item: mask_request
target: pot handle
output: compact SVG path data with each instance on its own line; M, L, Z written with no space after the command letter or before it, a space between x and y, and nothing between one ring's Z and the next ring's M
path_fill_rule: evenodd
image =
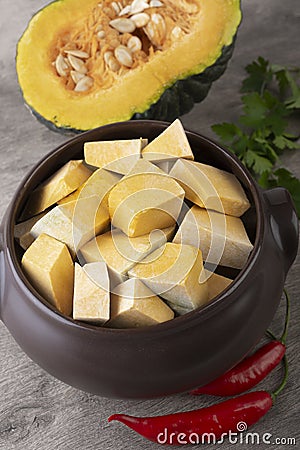
M282 187L278 187L264 191L263 195L268 206L269 214L269 224L276 244L282 254L285 272L286 274L296 258L298 246L299 226L297 215L293 203L292 199L288 191Z

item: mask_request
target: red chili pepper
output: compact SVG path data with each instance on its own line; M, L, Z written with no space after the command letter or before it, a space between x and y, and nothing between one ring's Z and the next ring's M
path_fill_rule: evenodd
M231 396L240 394L254 387L268 375L280 362L284 356L286 349L285 343L290 313L290 303L288 295L284 290L287 304L286 316L284 330L281 339L268 343L262 347L250 357L246 358L224 374L206 385L191 391L191 394L196 395L204 394L220 396ZM268 334L275 339L273 335L268 330Z
M282 390L286 384L288 373L287 360L284 356L285 368L285 373L283 381L275 392L270 394L266 391L258 391L247 393L235 398L230 399L208 407L186 412L177 413L163 416L151 417L136 417L123 414L115 414L109 417L108 422L115 420L124 424L147 439L162 444L176 445L211 442L221 442L231 433L236 433L244 431L257 422L265 415L272 406L277 396Z
M136 417L123 414L115 414L109 417L108 421L110 422L114 420L119 421L149 440L162 444L176 445L211 442L223 442L224 438L231 433L235 433L243 431L260 420L268 411L272 406L277 396L283 389L286 383L288 375L288 368L286 356L284 356L285 370L285 374L283 380L277 390L273 394L266 391L258 391L247 393L242 395L205 408L197 409L193 411L184 412L162 416L152 417ZM285 342L287 331L287 325L289 318L289 299L287 293L285 292L287 300L287 313L282 341Z
M244 430L257 422L262 417L266 414L273 404L272 397L267 391L257 391L242 395L236 398L230 399L209 407L186 412L154 417L135 417L122 414L114 414L107 420L111 421L116 420L126 425L147 439L162 444L177 445L190 443L204 443L214 438L214 443L221 438L223 439L230 431L236 433L243 430L239 429L239 423L246 424Z
M278 341L273 341L263 346L255 353L238 364L232 369L208 384L204 386L191 391L191 394L196 395L204 394L220 396L233 396L244 392L254 387L261 381L277 366L284 356L286 348L285 345Z

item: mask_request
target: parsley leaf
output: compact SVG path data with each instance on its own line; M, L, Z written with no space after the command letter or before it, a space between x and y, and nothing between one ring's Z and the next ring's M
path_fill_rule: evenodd
M261 57L259 57L257 62L255 61L250 64L246 66L246 70L249 75L243 82L241 92L245 93L248 92L256 92L260 93L262 90L264 85L270 82L272 78L272 72L269 66L269 62Z
M213 130L224 144L228 145L231 149L251 171L262 187L284 186L289 190L295 203L298 215L300 218L300 180L285 168L277 168L282 152L286 150L294 150L299 148L298 137L288 133L289 117L294 112L300 110L300 87L297 81L300 74L300 68L289 69L279 65L272 65L260 56L257 61L253 62L246 67L247 76L243 82L241 92L244 94L241 99L243 104L243 113L236 124L226 122L212 126Z
M274 143L278 149L282 150L287 149L298 149L299 147L299 146L296 141L291 140L288 136L284 135L280 135L282 136L276 136L274 140Z
M249 168L253 169L254 172L258 174L262 174L267 171L271 170L271 169L273 165L271 161L267 158L265 156L261 156L257 153L251 150L248 150L245 155L244 160Z
M219 136L222 141L226 143L228 142L232 142L235 138L237 136L241 136L242 133L240 129L235 125L231 123L223 123L221 124L213 125L212 128L215 133Z
M242 101L244 105L244 115L240 117L240 123L246 126L254 128L260 128L266 117L269 110L267 105L264 99L257 92L253 92L243 96Z

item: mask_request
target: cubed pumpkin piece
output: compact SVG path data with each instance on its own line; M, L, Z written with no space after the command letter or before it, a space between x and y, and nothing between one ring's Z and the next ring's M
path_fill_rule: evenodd
M152 233L133 238L130 238L119 230L115 229L98 236L89 242L80 249L80 252L86 262L106 261L108 268L112 288L128 279L127 273L135 264L143 259L149 254L164 244L174 236L175 226L160 230L154 230Z
M185 191L185 197L197 205L204 208L213 210L234 216L239 217L249 209L250 204L244 191L239 181L233 174L208 165L196 162L179 159L170 171L170 176L177 180Z
M142 158L152 161L160 161L171 160L179 158L185 158L193 160L194 158L191 148L183 127L179 119L176 119L172 124L142 150Z
M245 264L253 247L249 239L243 223L240 218L229 216L213 211L209 211L194 205L186 215L174 238L173 242L192 245L201 249L204 260L214 264L218 264L238 269L242 268Z
M231 284L233 280L228 278L212 272L206 269L205 270L202 277L201 274L201 279L206 281L208 290L208 301L212 300L227 288ZM191 312L191 310L187 308L180 307L176 304L176 313L179 315L183 315L187 313Z
M182 207L184 195L184 191L177 182L167 175L162 173L141 173L125 177L111 190L108 201L109 205L109 211L112 223L115 227L119 228L130 237L140 236L148 233L157 228L161 229L174 225L180 213Z
M127 174L133 167L137 161L141 156L141 152L143 144L143 139L132 139L130 140L100 141L94 142L86 142L84 145L84 149L85 161L89 164L96 167L109 170L123 175Z
M40 294L63 314L70 315L72 311L73 283L74 277L74 265L70 254L66 245L52 237L45 234L41 234L26 251L22 258L21 264L24 271L29 280L34 287Z
M140 279L156 294L167 300L168 302L175 311L177 306L191 310L196 308L208 301L208 290L206 282L202 282L201 278L203 269L203 264L201 251L194 247L189 245L183 245L171 243L167 243L164 247L158 249L145 258L142 262L135 265L128 273L130 277Z
M23 222L21 222L15 225L14 230L14 236L15 238L18 242L21 247L25 250L32 244L35 238L30 234L31 230L35 223L41 219L45 214L44 212L43 212Z
M80 186L77 190L61 200L57 202L59 205L73 201L77 200L79 198L86 198L92 196L98 196L99 198L100 205L104 206L108 208L108 196L111 189L121 178L122 176L118 174L107 171L103 169L98 169L92 174L84 184Z
M99 205L99 197L93 196L64 204L56 207L51 210L34 225L31 231L32 237L36 237L43 233L49 234L67 245L74 257L78 249L95 236L105 231L109 224L109 216L107 208Z
M39 186L31 193L21 216L21 220L29 218L39 213L44 211L51 206L74 191L88 179L92 172L84 165L82 160L71 160L62 167L53 175Z
M106 264L102 262L97 262L95 263L87 264L83 267L76 263L75 264L75 277L74 284L73 307L73 318L76 320L83 320L81 321L96 323L101 325L108 321L110 316L110 289L109 278Z
M208 288L209 300L213 299L226 289L232 282L233 280L215 273L211 272L207 270L205 271L207 278L206 280Z
M111 295L111 316L110 320L107 324L107 326L115 328L132 328L150 326L170 320L174 318L174 312L166 304L138 279L130 279L116 287Z

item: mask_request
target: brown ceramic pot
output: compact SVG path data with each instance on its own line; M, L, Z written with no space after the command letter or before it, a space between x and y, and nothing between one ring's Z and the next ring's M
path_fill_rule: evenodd
M78 322L61 315L36 292L23 274L20 264L21 251L14 239L14 226L31 190L70 159L82 158L84 141L147 137L151 140L167 127L166 123L151 121L131 121L107 126L84 133L62 145L47 156L33 168L18 189L5 215L1 229L0 275L0 317L16 341L31 358L52 375L77 388L108 397L135 398L150 398L188 390L212 380L233 366L245 356L261 338L272 319L279 304L287 272L296 256L298 240L298 221L290 196L284 188L277 188L267 191L261 190L237 158L219 145L196 133L187 132L196 160L233 172L242 183L252 204L252 208L244 215L243 220L254 247L248 262L232 284L220 295L204 307L168 322L147 328L124 330L102 328Z

